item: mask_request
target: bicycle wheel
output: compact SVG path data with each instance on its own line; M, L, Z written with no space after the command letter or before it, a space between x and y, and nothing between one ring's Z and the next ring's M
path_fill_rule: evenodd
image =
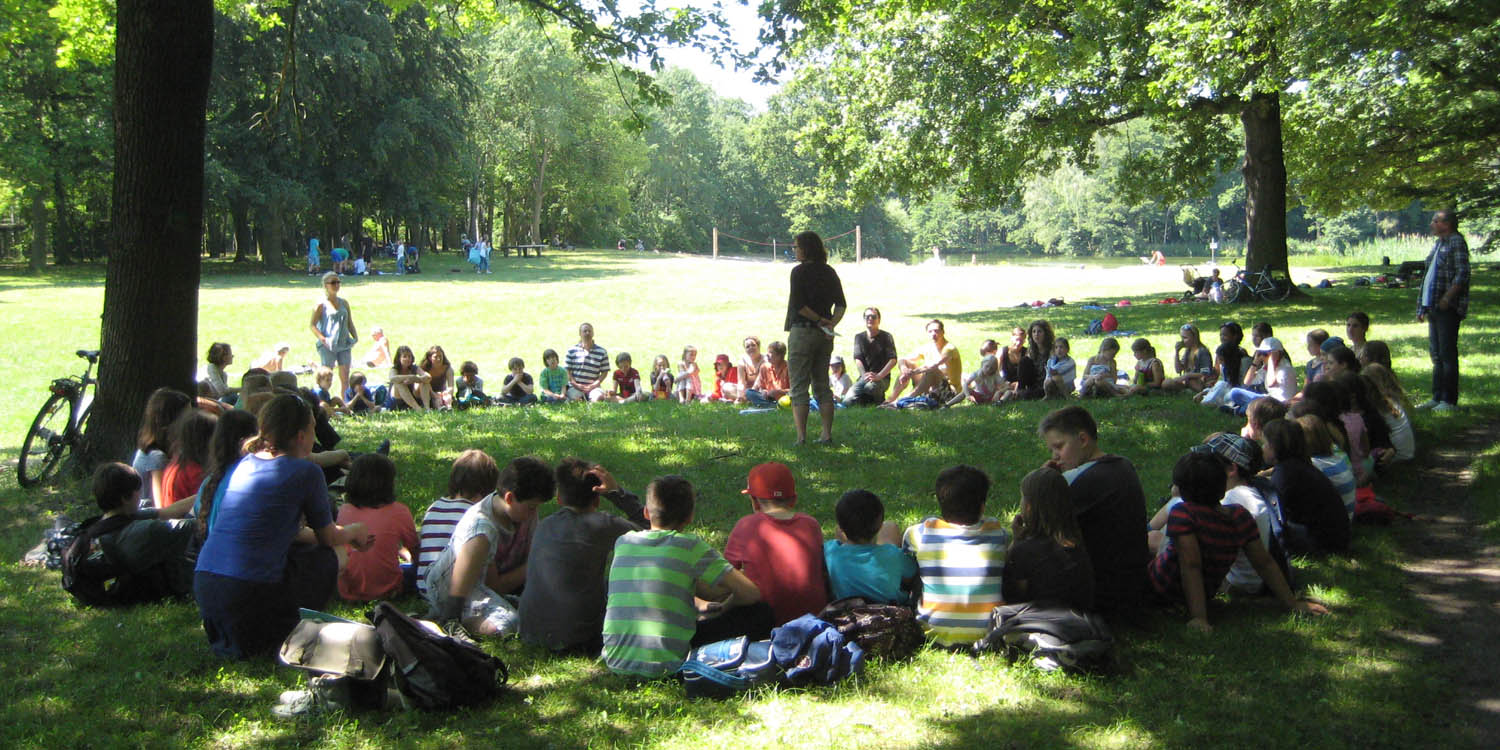
M1267 301L1281 301L1287 299L1290 295L1294 285L1290 278L1284 279L1271 277L1271 283L1265 292L1263 296Z
M1240 302L1245 293L1245 287L1243 283L1236 279L1229 279L1223 283L1224 293L1224 301L1227 303L1233 303Z
M67 431L71 414L71 402L64 394L52 394L35 418L23 442L18 460L17 471L18 483L23 487L31 487L40 483L60 465L62 459L70 452L71 444L67 438Z

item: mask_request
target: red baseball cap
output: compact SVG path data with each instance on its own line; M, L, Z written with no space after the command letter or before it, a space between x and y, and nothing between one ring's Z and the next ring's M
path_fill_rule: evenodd
M716 356L715 360L715 364L721 363L730 365L731 361L728 355L721 353Z
M796 500L795 481L789 468L784 464L776 462L768 462L756 466L749 472L746 489L741 492L757 499L768 500Z

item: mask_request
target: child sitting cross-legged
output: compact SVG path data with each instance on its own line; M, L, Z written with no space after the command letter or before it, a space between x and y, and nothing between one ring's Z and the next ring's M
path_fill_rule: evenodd
M539 507L553 496L555 487L552 471L535 457L522 457L513 460L500 472L495 490L468 508L457 524L446 547L425 571L426 598L431 608L429 617L451 632L455 620L472 634L502 636L516 633L519 617L513 595L525 582L527 557Z
M407 578L413 553L420 547L411 511L403 504L395 501L395 465L386 455L367 452L354 459L346 481L346 502L339 510L338 523L345 526L362 521L375 540L365 550L351 550L338 579L339 594L344 600L369 601L394 597L415 586L414 576Z
M1312 614L1327 614L1327 609L1320 604L1294 597L1284 577L1262 542L1254 518L1242 506L1220 504L1226 489L1226 471L1211 451L1195 451L1180 458L1173 470L1173 481L1185 501L1170 512L1166 529L1168 540L1149 567L1149 578L1157 596L1167 601L1185 603L1189 613L1189 627L1206 632L1213 630L1207 620L1207 602L1216 592L1241 550L1274 595L1290 610Z
M601 635L606 606L608 565L617 539L624 534L650 527L638 496L622 489L603 466L571 457L558 464L554 474L560 508L539 523L526 567L526 584L521 597L520 638L525 642L557 652L574 652L596 658L602 647ZM608 499L623 515L600 511L601 499Z
M755 583L763 600L773 609L775 625L781 625L804 614L817 614L828 602L823 554L823 537L820 524L812 517L794 510L797 500L794 476L785 464L772 462L757 465L749 472L746 489L741 492L750 497L753 513L740 519L731 532L726 543L725 558Z
M648 401L651 397L650 392L643 389L639 371L633 367L631 355L627 352L620 352L616 357L617 368L612 375L614 390L604 396L604 400L621 403Z
M1004 556L1011 537L1002 522L983 515L991 481L982 470L963 464L944 469L936 479L936 495L942 517L930 517L908 528L903 537L902 548L917 560L921 588L916 617L933 641L944 647L967 646L988 634L991 610L1002 602L1001 592Z
M685 477L673 475L658 478L648 485L645 514L651 525L650 530L626 533L617 540L609 573L608 594L603 630L603 659L612 672L650 678L670 676L679 670L691 647L742 635L758 640L769 636L772 615L755 584L699 538L683 530L693 519L696 492ZM707 600L702 607L707 618L701 619L695 600Z
M917 566L914 560L899 549L900 531L894 522L885 522L883 504L874 493L861 488L845 492L836 505L835 514L838 525L837 538L824 543L824 557L834 601L855 595L873 602L907 605L910 599L907 591L917 575Z

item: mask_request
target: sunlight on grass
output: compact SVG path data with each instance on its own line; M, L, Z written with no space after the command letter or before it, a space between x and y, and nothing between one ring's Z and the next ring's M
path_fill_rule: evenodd
M1212 636L1186 631L1180 611L1153 612L1140 628L1120 630L1121 672L1097 679L1048 674L1003 659L925 650L907 663L873 663L859 678L825 690L762 689L724 702L688 702L675 682L634 683L585 658L557 658L513 642L487 643L512 669L512 686L494 706L453 714L336 717L298 724L276 723L268 714L278 692L301 684L300 675L268 663L226 665L208 654L193 608L176 604L119 612L79 611L63 597L56 574L0 563L0 728L2 747L128 746L525 747L1066 747L1286 747L1431 746L1449 737L1429 719L1452 690L1419 637L1425 615L1404 593L1403 526L1356 528L1354 558L1297 561L1297 581L1336 610L1332 618L1289 617L1277 606L1253 600L1214 604ZM750 507L741 492L749 467L768 459L788 462L798 479L798 507L834 533L833 507L844 490L864 486L883 498L888 518L904 525L938 513L931 483L940 469L958 462L979 466L994 479L985 513L1007 521L1019 505L1019 479L1049 457L1034 429L1055 402L963 408L930 413L840 410L832 448L793 447L788 412L742 416L729 406L658 403L373 416L338 423L349 449L368 450L389 437L398 469L398 499L418 514L445 490L450 463L462 450L479 446L501 460L530 453L550 462L571 454L601 462L633 491L665 472L686 474L701 496L692 530L717 547ZM629 351L643 370L656 352L676 359L685 343L698 345L704 365L719 351L737 354L742 335L780 339L789 264L578 251L498 265L493 277L446 273L452 258L432 256L422 277L350 279L345 290L361 333L382 324L398 344L442 344L454 360L474 359L492 384L515 354L535 373L543 348L566 349L580 321L592 321L610 352ZM1065 268L1035 265L912 267L878 262L838 267L853 310L875 303L904 352L919 341L925 318L942 317L971 370L979 342L1041 317L1070 338L1080 363L1096 350L1101 337L1080 334L1101 313L1078 303L1131 298L1136 304L1110 310L1168 357L1184 320L1214 332L1221 320L1270 321L1300 365L1302 336L1316 326L1341 335L1346 312L1363 308L1376 320L1370 336L1389 341L1402 382L1419 402L1427 389L1426 327L1412 320L1413 291L1348 286L1347 279L1370 271L1341 265L1295 270L1298 279L1331 276L1338 285L1287 305L1187 306L1150 304L1181 292L1177 268ZM78 370L71 350L96 345L102 290L96 267L39 277L0 273L0 336L27 347L0 362L0 452L11 458L52 377ZM289 341L297 362L312 356L306 319L318 295L316 278L261 275L210 262L201 296L199 342L230 341L237 355L235 374L278 340ZM1175 397L1086 402L1101 424L1101 444L1135 463L1152 510L1168 490L1171 465L1186 447L1217 430L1238 431L1242 421ZM1463 326L1463 412L1414 415L1420 443L1427 445L1500 414L1500 293L1477 273L1472 316ZM82 518L89 506L75 484L22 493L8 470L0 470L0 496L13 511L0 525L0 546L13 561L36 541L54 509ZM1491 536L1500 534L1500 448L1480 455L1474 489ZM1381 499L1420 513L1425 491L1400 467L1382 480ZM101 740L100 727L76 717L105 705L119 732ZM1051 295L1068 299L1065 307L1037 310L1009 305ZM857 325L852 317L840 327L839 351L847 357ZM1299 706L1267 723L1267 699ZM363 617L363 605L335 603L337 615Z

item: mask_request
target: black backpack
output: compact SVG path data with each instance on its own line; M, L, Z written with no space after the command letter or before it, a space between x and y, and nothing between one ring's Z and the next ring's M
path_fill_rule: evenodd
M62 556L62 586L80 605L94 607L112 607L128 603L121 600L115 593L122 588L121 571L101 553L95 553L93 549L95 539L119 530L133 521L129 516L120 515L101 520L98 516L85 520L81 525L81 529L68 545Z
M387 602L379 602L369 614L400 690L414 706L428 710L443 710L485 703L497 696L508 677L508 671L503 662L474 645L431 630Z
M1035 666L1044 671L1063 670L1071 672L1106 673L1112 671L1115 661L1114 638L1100 615L1070 608L1064 604L1043 602L1027 602L996 607L992 612L990 632L972 646L974 655L990 650L1003 652L1009 659L1029 658Z

